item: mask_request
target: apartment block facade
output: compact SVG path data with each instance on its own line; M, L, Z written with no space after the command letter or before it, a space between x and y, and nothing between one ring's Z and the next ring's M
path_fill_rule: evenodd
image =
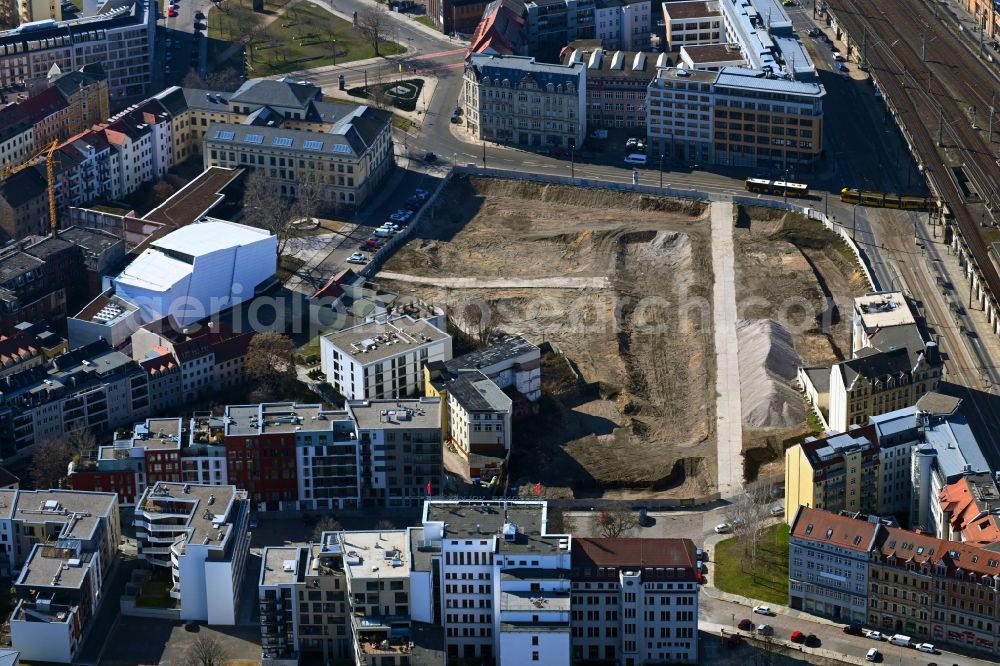
M416 320L407 315L381 318L320 337L321 368L329 383L348 400L388 399L423 395L424 381L423 367L430 362L451 360L451 338L442 328L444 322L436 318Z
M59 663L72 663L93 625L93 621L104 598L104 584L116 561L121 536L118 507L113 493L92 493L56 490L44 491L4 490L5 514L0 520L3 534L9 537L3 548L5 563L14 575L15 606L10 618L11 642L25 659Z
M685 46L689 46L721 43L723 34L722 19L718 2L707 2L700 0L685 0L677 2L661 2L667 51L678 51Z
M575 538L572 549L572 662L598 662L620 664L698 663L698 563L695 545L689 539Z
M582 147L587 130L586 120L586 76L582 63L566 65L540 63L529 57L473 54L465 67L463 96L466 128L477 139L541 148L558 148L568 150L572 147Z
M108 3L98 14L64 21L48 20L0 32L0 86L21 86L36 80L45 81L54 65L65 73L95 63L100 64L107 76L110 99L116 104L149 93L154 46L157 6L147 0L136 0L129 3Z
M146 489L136 506L135 522L138 556L151 566L169 570L173 584L168 594L178 602L180 619L201 621L219 625L233 625L237 623L242 585L249 548L250 535L248 528L250 506L245 492L234 487L159 481Z
M802 507L793 525L790 550L790 606L808 610L809 597L802 594L808 576L821 578L811 612L854 622L862 622L887 634L899 633L912 637L914 642L929 641L939 646L952 645L995 660L1000 653L1000 604L997 597L996 580L1000 573L1000 555L991 547L945 540L899 528L878 519L846 513L837 514ZM809 559L805 557L812 543L830 541L826 550ZM813 566L810 572L794 565L796 557ZM805 531L811 524L814 530L807 540ZM850 602L850 619L845 615Z
M629 127L643 128L646 124L646 100L648 84L656 76L657 68L666 65L668 55L664 54L624 51L605 51L601 45L576 42L564 51L563 63L581 62L585 65L586 87L586 111L587 125L591 130Z

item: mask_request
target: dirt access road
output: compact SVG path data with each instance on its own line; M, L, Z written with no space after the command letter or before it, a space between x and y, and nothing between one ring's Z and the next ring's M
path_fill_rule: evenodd
M520 485L541 482L548 496L678 493L685 496L715 490L714 373L711 296L712 274L707 215L705 205L646 195L494 179L458 177L449 186L435 217L385 265L385 271L400 281L379 280L388 287L447 307L451 321L469 333L492 329L518 333L539 344L547 342L564 355L576 374L575 378L560 357L547 358L543 375L547 390L539 417L515 425L512 480Z

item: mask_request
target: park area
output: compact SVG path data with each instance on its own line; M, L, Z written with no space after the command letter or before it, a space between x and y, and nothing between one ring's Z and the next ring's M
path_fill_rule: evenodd
M767 603L786 605L788 601L788 578L789 526L782 522L763 529L757 540L757 557L751 557L748 551L750 547L748 539L737 536L720 541L715 547L714 554L713 583L717 589Z
M242 70L242 45L246 50L247 77L265 77L317 67L403 53L404 48L387 39L387 33L381 36L377 55L372 39L358 28L311 2L289 2L282 0L267 2L263 13L253 12L252 0L224 0L208 13L209 56L217 72L231 66Z

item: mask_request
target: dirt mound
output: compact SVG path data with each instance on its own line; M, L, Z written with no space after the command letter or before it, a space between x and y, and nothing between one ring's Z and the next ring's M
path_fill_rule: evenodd
M742 418L745 428L785 428L804 422L805 412L802 398L792 385L801 360L796 352L792 336L788 330L772 319L750 321L742 320L737 323L741 388Z

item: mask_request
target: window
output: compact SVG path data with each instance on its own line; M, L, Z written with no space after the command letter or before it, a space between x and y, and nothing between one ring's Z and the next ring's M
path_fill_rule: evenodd
M539 652L537 651L533 651L532 654L532 661L539 661Z

